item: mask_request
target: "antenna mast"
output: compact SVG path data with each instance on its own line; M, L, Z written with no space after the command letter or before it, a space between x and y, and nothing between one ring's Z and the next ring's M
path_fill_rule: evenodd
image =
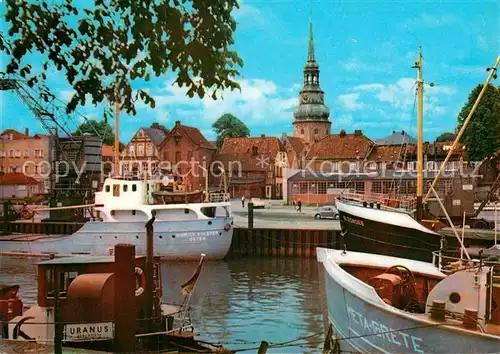
M424 85L422 69L422 53L421 46L419 46L418 58L413 67L418 70L417 81L417 92L418 96L417 98L418 102L417 109L417 187L416 216L416 220L421 222L423 215L423 209L422 205L423 195L423 103Z

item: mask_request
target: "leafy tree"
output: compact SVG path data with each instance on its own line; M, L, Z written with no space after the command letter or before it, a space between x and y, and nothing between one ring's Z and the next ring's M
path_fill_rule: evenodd
M166 136L170 131L170 130L163 125L162 125L157 122L153 122L150 126L150 128L158 129L163 131Z
M451 132L446 132L444 133L443 133L436 138L436 142L441 142L452 141L456 138L456 134Z
M176 83L181 87L187 85L187 96L192 97L196 94L202 98L207 93L217 100L217 93L227 88L231 89L240 88L235 79L239 74L238 70L243 64L237 53L231 49L236 23L230 12L239 6L237 0L228 0L216 2L203 0L87 0L74 6L72 0L63 0L55 2L51 0L6 0L5 20L10 26L7 34L0 32L0 49L10 57L5 69L8 74L16 74L27 80L29 85L39 84L43 85L48 73L55 69L63 73L75 92L66 108L68 112L74 111L77 105L84 105L88 96L95 105L106 99L111 103L120 100L123 110L130 114L136 114L135 103L140 100L154 108L155 102L146 91L132 87L133 80L149 81L152 75L158 76L175 71L177 75ZM25 62L39 62L42 55L41 68L37 70Z
M106 121L88 120L86 122L82 123L74 133L76 135L91 134L100 137L103 141L104 144L114 146L115 135L111 126Z
M224 114L217 120L211 125L213 129L217 135L217 146L221 147L225 138L228 137L248 137L250 134L248 127L240 120L231 113Z
M479 161L492 154L500 149L500 89L493 86L489 85L473 115L470 122L463 135L463 141L466 145L468 150L469 160L474 161ZM477 98L483 86L478 84L472 91L469 96L468 101L464 106L458 116L459 128L462 126Z

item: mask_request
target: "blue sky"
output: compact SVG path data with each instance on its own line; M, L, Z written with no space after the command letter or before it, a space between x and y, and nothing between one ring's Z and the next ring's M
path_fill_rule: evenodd
M291 134L294 108L302 82L302 71L307 54L308 22L312 11L316 58L320 66L320 84L325 93L325 102L331 110L332 131L361 129L370 138L375 139L388 135L394 130L415 132L416 118L414 85L417 70L411 68L416 58L418 44L423 46L425 82L435 82L435 87L426 86L424 124L425 140L433 140L440 132L455 130L457 115L466 100L471 89L486 79L485 68L492 65L500 51L500 1L357 1L265 0L259 1L245 0L234 14L238 22L235 38L235 48L245 62L239 80L243 91L226 92L223 100L199 99L186 97L183 89L171 85L174 75L168 74L145 85L157 100L156 110L141 105L136 116L122 115L120 134L122 141L127 142L140 126L148 126L155 120L171 128L178 119L185 124L198 127L210 139L216 139L210 125L223 113L233 113L248 125L252 135L266 134L280 136L283 131ZM43 132L35 118L13 93L0 91L1 129L29 127L33 131ZM63 74L51 73L49 86L64 100L71 98L71 90L65 83ZM90 118L102 117L102 107L85 106L77 110Z

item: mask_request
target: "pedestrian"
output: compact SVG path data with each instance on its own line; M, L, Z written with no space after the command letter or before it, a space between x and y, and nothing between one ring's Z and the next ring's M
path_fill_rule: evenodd
M297 202L297 212L301 212L301 208L302 204L300 200Z
M245 196L242 196L241 198L242 208L246 207L245 206Z

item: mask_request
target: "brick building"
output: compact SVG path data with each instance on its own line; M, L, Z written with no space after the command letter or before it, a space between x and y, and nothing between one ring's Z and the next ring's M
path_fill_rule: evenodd
M160 159L159 149L165 137L165 133L161 129L141 127L133 137L126 147L121 153L120 162L121 175L125 176L139 173L141 176L145 173L152 175L156 173Z
M175 125L171 131L167 134L159 147L159 155L162 160L160 166L162 170L171 170L185 178L187 183L187 190L193 190L204 189L205 183L205 169L210 169L215 154L217 149L215 145L207 140L198 128L183 125L180 121L176 121ZM213 182L212 181L209 175L209 182Z
M27 128L23 134L13 129L8 129L0 134L0 172L7 173L22 173L33 178L43 185L43 191L47 192L50 187L50 180L49 175L51 166L49 161L50 139L47 135L37 134L30 136Z
M287 152L281 141L276 137L268 137L261 135L260 137L242 138L226 138L221 148L216 157L216 161L220 161L223 165L229 177L229 192L234 199L244 195L248 198L255 197L278 199L282 197L283 177L283 169L288 166Z

